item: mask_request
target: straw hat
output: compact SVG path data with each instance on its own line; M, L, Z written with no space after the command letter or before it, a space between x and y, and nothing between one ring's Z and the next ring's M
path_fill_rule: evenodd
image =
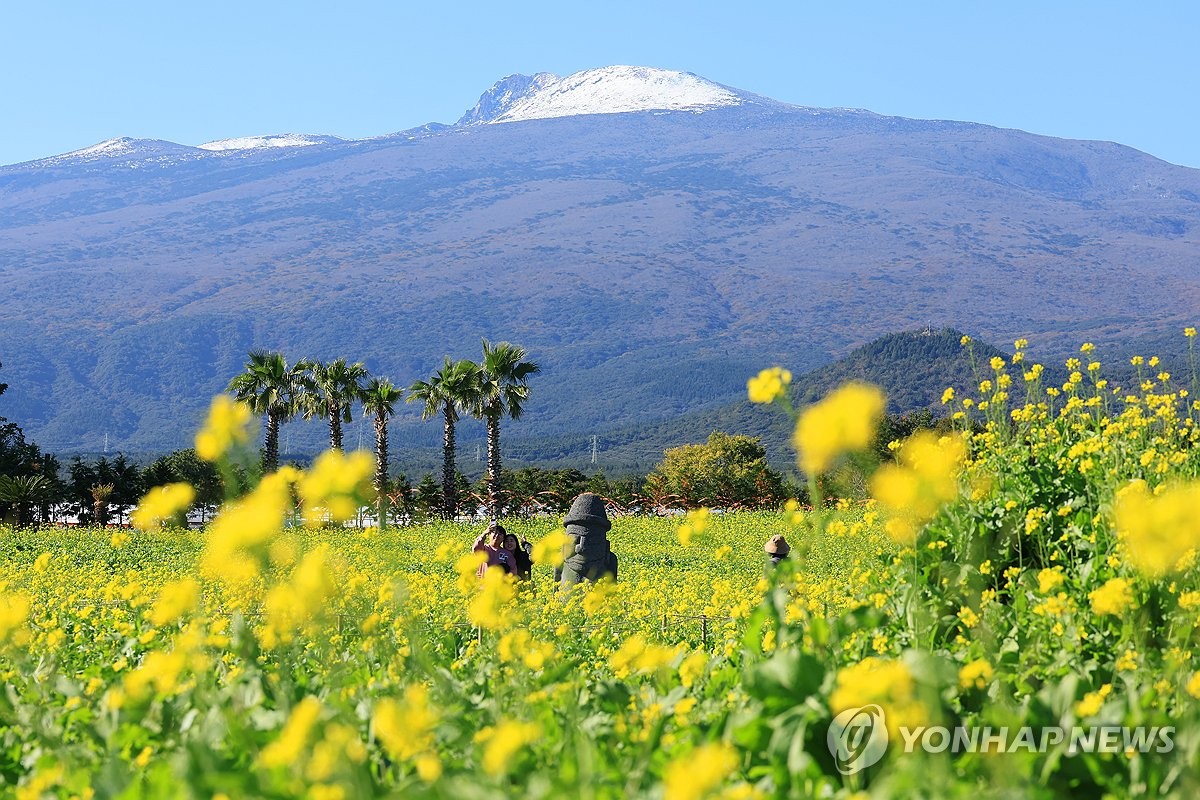
M790 548L786 540L783 535L778 534L771 537L767 542L764 547L765 552L769 555L776 556L785 556L790 552Z

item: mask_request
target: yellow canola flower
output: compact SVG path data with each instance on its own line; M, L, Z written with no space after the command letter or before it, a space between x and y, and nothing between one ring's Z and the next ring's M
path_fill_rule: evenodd
M508 632L502 636L497 645L497 651L502 663L510 663L521 662L528 668L535 671L543 668L547 661L555 655L555 648L553 644L546 642L541 642L531 637L528 631L522 628Z
M182 649L176 649L169 652L158 650L148 653L139 667L126 675L123 681L123 688L126 696L137 699L144 698L151 689L162 695L173 695L179 688L179 679L187 665L187 653Z
M685 657L679 666L679 675L681 683L685 688L691 688L704 674L708 663L709 657L707 653L701 650L697 650Z
M138 506L130 515L130 521L133 526L144 531L155 529L189 507L195 499L195 489L188 483L179 482L165 485L153 489L144 496Z
M29 639L29 631L25 626L31 606L30 598L21 592L12 594L0 594L0 645L10 642L18 646L26 644Z
M313 696L307 696L294 707L278 738L266 746L259 755L259 764L268 769L297 765L304 751L321 711L321 703Z
M711 520L711 511L707 508L698 508L687 512L684 522L677 529L677 538L682 547L689 547L693 538L702 535L709 528Z
M912 543L921 527L935 516L941 507L958 496L958 480L962 465L966 457L966 445L958 435L939 438L927 431L920 431L908 439L900 449L897 463L884 465L873 476L870 483L872 494L889 517L884 529L900 543Z
M1104 684L1099 690L1087 693L1082 700L1075 704L1074 709L1077 717L1082 719L1094 716L1099 713L1106 698L1111 694L1112 688L1111 684Z
M1038 590L1040 594L1048 595L1056 591L1063 583L1065 579L1062 566L1046 568L1039 571L1038 576Z
M785 518L790 526L798 527L804 523L804 513L800 506L799 502L794 498L789 498L784 505Z
M305 777L312 782L326 781L333 777L339 766L345 760L355 763L362 763L367 758L367 751L354 729L347 725L335 723L327 726L324 735L315 745L305 768Z
M726 742L702 744L687 754L671 762L667 767L664 777L665 791L664 800L701 800L728 780L738 765L737 751Z
M857 663L842 668L837 672L834 689L829 698L830 709L835 715L848 709L873 704L879 704L884 710L889 734L898 736L900 725L914 726L924 724L928 715L923 705L916 697L916 684L912 673L903 661L870 656Z
M505 611L516 595L515 585L512 578L500 568L492 567L487 570L477 593L468 605L468 617L472 624L488 630L498 630L505 625Z
M234 444L244 444L250 439L249 426L254 414L247 405L235 401L227 395L217 395L212 401L204 426L195 436L195 447L198 457L206 461L213 462L223 457Z
M461 593L470 594L477 586L477 571L487 560L487 554L481 551L473 551L460 556L455 563L455 571L458 577L457 585Z
M292 506L291 484L300 474L297 470L285 468L264 478L250 495L223 507L210 526L204 553L201 560L202 571L234 583L247 581L258 575L259 567L256 559L263 555L260 551L279 533Z
M959 671L959 687L966 689L970 688L983 689L991 682L994 676L994 671L990 663L985 659L978 659L963 666Z
M200 586L194 579L186 578L178 581L171 582L163 586L156 603L149 614L149 619L155 626L160 627L175 622L185 615L195 610L200 592Z
M375 706L372 717L372 724L375 735L390 757L398 761L406 761L432 752L435 744L435 732L440 718L434 706L430 703L428 687L422 684L411 684L405 688L403 703L389 697L379 701Z
M826 472L838 457L846 452L862 450L869 446L875 434L876 428L886 408L885 398L881 390L869 384L849 383L839 388L801 414L793 435L793 444L798 453L800 466L808 476Z
M777 367L772 367L761 371L747 382L748 397L751 403L769 404L786 395L786 387L790 384L792 377L790 371Z
M567 541L567 535L564 529L560 528L551 532L534 544L531 558L534 564L544 564L554 567L562 566L563 560L563 547Z
M1117 534L1127 549L1129 562L1145 574L1155 577L1180 570L1188 561L1184 559L1190 551L1200 546L1200 514L1195 513L1200 507L1200 480L1161 488L1152 494L1144 480L1135 480L1117 492L1114 507L1114 524Z
M443 562L449 562L454 554L459 551L461 546L458 541L448 540L441 543L435 552L434 558L438 561Z
M415 761L418 776L426 783L433 783L441 776L443 769L441 761L437 754L432 752L427 752L418 756Z
M1123 578L1114 578L1109 580L1100 588L1088 594L1092 610L1099 615L1107 615L1120 616L1134 603L1129 581Z
M25 783L17 789L14 796L19 800L40 800L44 797L50 795L50 790L61 783L64 773L62 764L54 764L53 766L37 768ZM53 796L59 796L56 792Z
M493 727L486 728L476 735L476 740L485 743L482 765L489 775L499 776L508 772L513 758L522 748L540 738L542 731L537 723L506 720Z
M644 673L653 672L669 664L679 653L678 649L650 643L640 634L633 634L625 640L617 652L610 657L609 662L617 678L623 679L634 673Z
M290 580L272 587L268 592L263 604L265 623L260 635L264 647L271 648L279 644L292 641L297 631L320 617L327 606L326 600L334 595L337 585L331 570L328 544L323 544L305 555L294 571Z
M328 450L320 455L298 483L298 488L305 510L306 524L316 527L322 524L323 510L336 522L342 522L355 516L362 502L369 499L371 491L370 481L375 469L375 457L366 451L358 451L348 454L335 450Z

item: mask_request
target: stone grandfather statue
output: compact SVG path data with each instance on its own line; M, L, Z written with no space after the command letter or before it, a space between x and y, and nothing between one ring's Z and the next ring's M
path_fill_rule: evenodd
M615 582L617 576L617 558L610 548L607 533L611 527L603 499L592 493L583 493L575 499L564 521L567 540L563 549L564 563L555 571L555 578L564 587L569 587L582 581L595 581L610 575Z

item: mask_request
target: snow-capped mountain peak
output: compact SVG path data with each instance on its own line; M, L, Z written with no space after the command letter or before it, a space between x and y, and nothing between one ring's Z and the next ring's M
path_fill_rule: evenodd
M199 145L200 149L211 151L222 151L253 150L267 148L302 147L346 141L339 137L302 134L281 134L275 135L249 136L213 141Z
M549 118L647 111L703 111L720 107L774 102L764 98L717 84L691 73L647 67L617 65L587 70L563 77L547 72L530 75L514 74L497 81L452 127L433 123L396 134L364 140L345 139L334 136L291 133L240 137L207 142L195 147L157 139L113 138L76 151L30 162L46 166L88 165L92 168L138 168L204 160L287 157L286 149L296 150L317 145L352 145L363 142L435 134L446 128Z
M514 106L545 87L562 79L550 72L543 72L530 76L519 74L513 74L498 81L480 97L479 101L458 120L457 125L470 125L490 122L511 110Z
M638 66L612 66L579 72L562 78L546 72L534 76L514 75L500 81L481 97L479 103L460 120L459 124L495 123L568 116L662 110L701 110L741 104L745 98L727 88L690 73Z

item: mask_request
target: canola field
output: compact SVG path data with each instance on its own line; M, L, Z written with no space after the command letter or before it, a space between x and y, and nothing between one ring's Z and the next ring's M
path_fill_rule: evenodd
M134 532L0 531L0 793L22 797L475 797L702 798L845 797L1195 797L1200 790L1200 670L1194 658L1200 591L1200 414L1195 371L1179 380L1150 357L1136 359L1138 386L1110 386L1093 347L1084 344L1063 385L1047 386L1019 340L1011 356L980 364L976 386L948 388L942 400L958 429L941 437L925 431L892 446L894 461L876 466L862 460L885 402L875 387L850 384L800 413L788 407L786 370L767 369L749 383L750 398L794 414L799 465L814 478L857 470L869 499L761 514L692 512L685 518L617 519L609 538L621 559L620 580L559 593L549 578L564 538L553 519L510 524L535 543L535 581L522 587L491 571L481 582L469 546L478 530L449 524L366 532L292 526L297 519L351 515L366 494L370 457L326 453L306 472L286 468L230 502L203 535L172 530L170 520L191 501L187 486L168 487L144 499ZM247 413L219 399L197 441L218 462L248 444ZM761 543L778 532L794 545L790 560L767 569Z
M3 530L0 537L4 677L11 690L0 703L1 776L24 797L63 796L323 797L511 795L557 796L591 785L600 796L645 793L662 781L667 763L705 739L700 734L743 702L736 658L748 623L768 586L763 543L774 533L788 534L796 550L807 550L802 590L792 602L792 616L833 613L851 604L864 577L895 545L864 525L861 507L837 513L842 535L802 538L781 514L742 512L712 517L686 548L677 539L678 518L617 518L609 538L621 561L619 583L560 597L547 564L536 565L531 585L479 584L469 548L482 527L440 523L387 530L288 530L271 540L264 574L231 584L220 564L205 574L205 535L185 531ZM512 520L506 527L536 543L554 537L561 520Z

